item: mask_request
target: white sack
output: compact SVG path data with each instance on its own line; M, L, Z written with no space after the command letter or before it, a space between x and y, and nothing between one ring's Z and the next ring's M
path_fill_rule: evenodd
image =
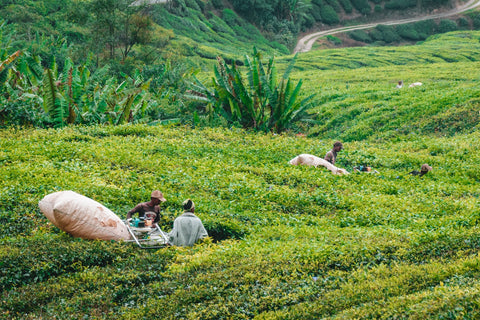
M410 83L409 88L410 88L418 86L422 86L422 83L420 82L415 82L411 84Z
M71 191L60 191L45 196L39 203L40 210L54 225L75 237L86 239L117 240L125 240L130 239L130 235L123 221L113 212L101 204L92 199Z
M337 167L326 160L313 155L307 154L300 154L288 162L292 165L304 165L318 167L318 166L322 166L329 170L334 174L341 175L346 174L350 174L345 169Z

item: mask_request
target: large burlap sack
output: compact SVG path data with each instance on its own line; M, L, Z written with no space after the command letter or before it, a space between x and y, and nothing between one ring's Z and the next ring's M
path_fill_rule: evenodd
M71 191L60 191L45 196L39 203L40 210L54 225L75 237L86 239L117 240L125 240L130 239L130 235L123 221L114 213L103 205L92 199Z
M318 166L322 166L329 170L334 174L338 175L349 174L345 169L337 167L326 160L316 156L308 154L300 154L288 162L292 165L304 165L318 167Z

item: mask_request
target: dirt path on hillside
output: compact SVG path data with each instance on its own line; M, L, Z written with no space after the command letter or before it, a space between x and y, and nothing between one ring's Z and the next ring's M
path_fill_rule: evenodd
M442 13L413 18L390 21L385 21L361 25L346 27L337 28L313 33L305 36L300 39L297 44L294 50L294 53L301 52L307 52L311 50L313 45L318 38L325 36L349 31L373 28L379 24L386 25L395 25L408 23L420 21L425 20L441 18L451 16L480 6L480 0L470 0L465 4L458 7L454 10Z

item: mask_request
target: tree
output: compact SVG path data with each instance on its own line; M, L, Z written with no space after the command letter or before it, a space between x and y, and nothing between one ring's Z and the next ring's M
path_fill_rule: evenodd
M135 44L145 44L150 42L152 38L151 32L153 23L150 17L145 14L135 13L123 21L123 28L120 32L119 40L122 45L122 60L125 60L128 55Z
M93 36L91 45L95 52L100 53L106 49L111 60L116 59L116 49L120 49L121 53L121 57L124 62L135 44L144 44L150 42L152 35L152 21L148 15L144 12L142 7L136 7L130 6L132 0L93 0L91 3L91 10L94 16L91 26Z

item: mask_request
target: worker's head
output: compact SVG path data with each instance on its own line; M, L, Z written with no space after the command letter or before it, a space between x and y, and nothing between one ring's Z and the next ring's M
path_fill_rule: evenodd
M182 205L183 205L184 212L185 211L190 212L194 212L195 206L194 202L190 199L188 199L184 201Z
M421 173L425 174L426 173L432 170L432 167L427 164L423 164L421 167Z
M161 202L165 202L166 200L163 195L159 190L154 190L151 194L151 201L156 205L160 203Z
M343 144L340 142L338 141L334 143L333 148L334 150L338 152L339 151L343 149Z

